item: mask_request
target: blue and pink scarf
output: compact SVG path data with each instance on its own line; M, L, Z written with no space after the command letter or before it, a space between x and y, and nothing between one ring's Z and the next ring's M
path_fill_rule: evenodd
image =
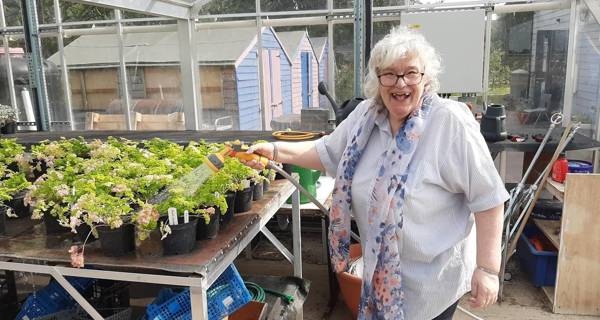
M404 319L404 296L402 286L398 240L403 221L400 208L404 205L405 187L411 161L427 122L431 107L433 96L424 96L421 107L413 111L395 136L395 142L381 154L375 179L368 206L368 226L366 234L361 234L364 249L363 256L364 266L361 298L358 319ZM352 210L352 182L355 171L380 113L386 108L374 102L361 117L352 130L337 170L332 207L330 211L330 226L329 230L331 259L336 272L346 271L349 263L350 225Z

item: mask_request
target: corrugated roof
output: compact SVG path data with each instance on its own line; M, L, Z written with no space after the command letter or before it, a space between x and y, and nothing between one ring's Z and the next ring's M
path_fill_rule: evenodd
M253 42L256 35L256 28L248 28L222 29L203 30L198 32L196 39L198 47L198 61L202 64L233 64ZM151 33L130 33L124 34L124 55L126 63L142 65L147 64L154 64L161 65L176 64L180 62L179 51L178 34L174 32L155 32ZM119 64L118 40L117 35L99 34L101 35L82 35L64 48L67 65L72 67L81 66L113 66ZM60 65L60 59L57 51L49 60Z
M301 42L303 37L307 36L306 31L289 31L287 32L277 32L277 35L281 42L284 48L290 56L291 59L294 59L298 53Z
M311 38L310 40L312 43L314 50L316 53L319 60L322 58L323 53L325 49L325 46L327 42L327 37L317 37L315 38Z

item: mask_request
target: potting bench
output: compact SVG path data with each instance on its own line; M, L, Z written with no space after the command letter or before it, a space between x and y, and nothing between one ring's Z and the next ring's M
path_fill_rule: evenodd
M162 256L160 240L151 238L138 247L135 254L122 257L107 257L101 251L97 242L86 244L85 255L86 268L81 269L70 267L69 249L72 235L46 235L41 224L28 219L11 220L7 236L0 237L0 269L5 270L46 274L51 276L95 319L103 319L100 315L75 289L64 277L71 276L189 287L192 307L192 319L207 319L207 289L234 260L260 231L271 236L266 224L291 195L293 200L292 209L293 253L288 251L275 237L268 237L294 266L294 276L302 278L302 267L300 227L299 192L288 180L275 180L262 200L253 202L252 209L248 212L235 215L229 225L220 232L216 239L197 242L198 248L189 254L176 256ZM297 317L302 318L301 309Z

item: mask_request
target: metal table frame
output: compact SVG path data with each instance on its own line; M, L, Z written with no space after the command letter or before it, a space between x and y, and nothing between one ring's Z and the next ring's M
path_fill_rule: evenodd
M27 263L0 261L0 269L6 270L37 273L50 275L68 292L93 319L98 320L104 319L85 298L66 280L64 276L72 276L111 280L190 287L191 307L192 319L208 319L207 291L210 286L235 259L259 232L263 233L285 257L289 262L293 264L294 276L302 278L301 234L299 200L299 191L294 187L279 194L279 203L261 215L259 223L252 224L245 236L236 243L234 248L224 255L219 261L215 261L214 267L197 275L189 276L181 276L159 275L140 272L130 272L84 269L68 267L43 265ZM266 224L291 194L292 200L292 212L293 254L266 228ZM297 319L302 319L302 312L300 308Z

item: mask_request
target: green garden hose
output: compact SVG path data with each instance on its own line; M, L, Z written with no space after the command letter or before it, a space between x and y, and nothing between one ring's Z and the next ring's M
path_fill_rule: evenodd
M270 289L264 288L255 283L251 282L244 282L245 286L249 290L252 300L260 302L264 302L266 297L266 293L282 298L286 303L292 303L294 300L293 296L289 295L276 291Z

